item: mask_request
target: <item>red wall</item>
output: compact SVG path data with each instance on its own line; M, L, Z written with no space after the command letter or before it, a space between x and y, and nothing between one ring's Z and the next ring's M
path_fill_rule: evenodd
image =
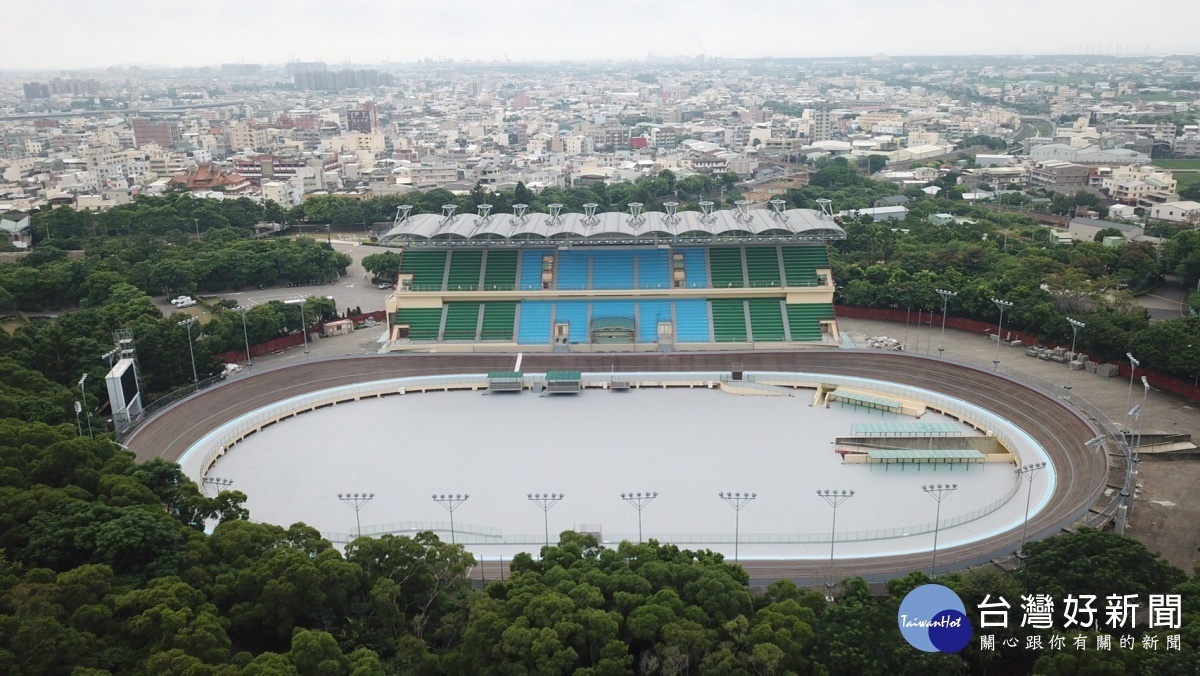
M300 345L304 343L304 338L301 334L297 333L260 343L254 344L250 346L251 357L256 357L289 347ZM216 355L217 358L222 360L226 363L238 363L245 361L246 353L244 349L237 349ZM382 310L348 317L356 323L361 323L369 317L380 323L386 322L386 312ZM321 322L312 328L312 333L320 333L325 323Z
M1179 395L1194 401L1200 401L1200 390L1194 387L1192 382L1183 380L1143 367L1138 367L1136 377L1145 376L1152 387ZM917 320L917 313L908 313L904 310L850 307L838 305L835 309L835 315L839 317L897 322L904 323L907 319L915 324ZM987 332L995 333L998 328L996 324L958 317L946 316L946 327L976 332L982 335ZM1039 340L1032 335L1005 327L1004 333L1007 340L1020 340L1027 345L1041 345L1049 347L1058 347L1057 343ZM1118 364L1119 372L1124 378L1129 378L1131 365L1125 362ZM1079 351L1098 363L1111 363L1083 350ZM941 315L933 314L932 324L940 329L942 320ZM930 313L922 313L921 318L922 326L929 322Z

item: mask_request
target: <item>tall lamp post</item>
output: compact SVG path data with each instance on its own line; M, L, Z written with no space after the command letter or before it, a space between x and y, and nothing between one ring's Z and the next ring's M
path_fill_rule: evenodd
M304 306L306 299L305 299L299 304L302 317L301 328L304 341L304 353L307 357L309 353L309 348L307 338L307 327Z
M86 393L84 389L84 386L89 374L84 372L78 382L81 392L81 402L86 406ZM85 417L87 420L89 431L89 436L94 438L94 436L90 420L90 412L86 412Z
M1146 376L1142 376L1141 379L1144 389L1143 401L1141 405L1138 426L1138 431L1136 437L1136 443L1133 452L1133 456L1137 462L1142 438L1142 434L1144 427L1145 414L1147 402L1148 394L1150 387Z
M234 483L233 480L217 477L204 476L202 480L202 484L205 488L210 487L214 488L217 494L226 489Z
M1068 356L1067 365L1068 375L1067 382L1065 386L1066 394L1066 399L1070 399L1072 387L1072 377L1073 371L1072 364L1076 357L1075 350L1078 331L1086 326L1086 324L1072 318L1066 318L1070 324L1072 329L1072 337L1071 352Z
M931 484L922 486L923 491L925 492L936 501L937 505L935 520L935 534L933 546L931 569L931 578L936 576L936 559L939 529L940 529L940 505L944 499L957 489L957 484Z
M550 542L549 538L548 523L548 512L551 508L565 497L562 493L532 493L527 495L527 499L536 504L543 510L544 514L545 546L549 547Z
M1000 343L1003 336L1003 319L1005 310L1012 307L1013 303L1003 300L995 298L990 298L999 310L1000 314L1000 318L996 340L996 350L993 362L994 366L994 370L998 371L1000 362L999 353Z
M1031 502L1032 488L1032 484L1037 473L1044 469L1048 465L1044 462L1037 462L1024 465L1017 469L1018 475L1028 481L1027 501L1022 532L1021 545L1019 551L1019 558L1023 560L1025 556L1024 549L1026 542L1028 521Z
M253 364L248 339L248 333L246 315L250 308L245 306L238 306L235 310L240 313L242 321L247 361L247 367L252 367Z
M620 497L636 509L638 514L638 543L642 543L642 511L646 505L658 497L657 492L631 492L629 493L621 493Z
M177 324L186 328L188 337L189 352L191 359L191 364L193 372L193 383L198 386L198 376L195 363L193 344L190 331L192 326L196 321L195 317L177 322L179 323Z
M740 512L745 505L757 498L757 493L727 492L719 492L719 497L735 509L735 562L739 560L740 526Z
M80 401L74 401L74 408L77 424L77 432L79 436L82 436L82 428L80 420L80 414L82 410L82 405Z
M432 499L442 505L449 512L451 528L450 530L452 545L456 544L454 520L454 512L462 503L469 499L469 495L465 494L433 494Z
M940 358L944 358L944 338L948 300L956 296L958 292L940 289L936 289L936 291L943 301L942 326L938 349Z
M1127 352L1126 355L1130 362L1131 368L1130 382L1127 397L1127 402L1124 410L1126 412L1123 424L1122 430L1127 436L1131 431L1129 421L1129 411L1131 410L1132 390L1136 368L1140 365L1140 361L1133 356L1131 352Z
M365 505L375 497L373 493L340 493L336 496L355 511L356 518L357 538L362 536L361 528L360 511Z
M856 494L854 490L817 490L818 496L825 500L832 508L833 512L831 532L830 559L828 577L826 584L827 588L827 596L831 598L834 584L833 570L834 564L834 549L836 538L836 515L838 507Z

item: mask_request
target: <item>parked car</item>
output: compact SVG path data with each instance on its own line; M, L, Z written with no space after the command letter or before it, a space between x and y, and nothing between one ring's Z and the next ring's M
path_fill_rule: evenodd
M185 296L180 296L170 301L172 305L181 309L195 306L197 303L192 297L184 295Z
M392 289L394 285L386 283L385 283L381 283L377 285L377 288L382 289Z

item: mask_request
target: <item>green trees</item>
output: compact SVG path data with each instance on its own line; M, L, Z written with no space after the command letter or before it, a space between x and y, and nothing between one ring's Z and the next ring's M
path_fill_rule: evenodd
M372 274L375 279L380 279L395 280L399 274L400 257L396 253L388 252L367 255L363 258L362 263L363 268Z

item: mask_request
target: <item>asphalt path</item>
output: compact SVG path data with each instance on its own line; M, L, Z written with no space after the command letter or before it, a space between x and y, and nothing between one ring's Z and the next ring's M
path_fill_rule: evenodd
M1031 540L1049 536L1078 521L1109 485L1119 485L1123 477L1111 476L1106 453L1089 450L1083 443L1097 435L1097 430L1057 399L982 368L912 354L852 350L826 351L813 350L780 352L613 354L525 354L522 370L535 373L563 369L589 371L728 371L733 362L741 362L745 371L806 371L879 379L934 391L978 405L1016 423L1046 450L1059 478L1046 507L1029 518L1028 533ZM160 411L137 429L126 445L142 461L158 457L176 461L185 450L215 426L278 400L341 385L407 376L513 370L515 355L458 355L410 354L346 357L310 361L238 376ZM938 551L938 564L942 570L973 565L1009 556L1020 547L1021 529L1017 528L989 539ZM874 581L929 566L928 553L838 560L836 568L840 576L861 576ZM752 580L792 579L802 581L822 581L828 564L811 561L741 561Z

